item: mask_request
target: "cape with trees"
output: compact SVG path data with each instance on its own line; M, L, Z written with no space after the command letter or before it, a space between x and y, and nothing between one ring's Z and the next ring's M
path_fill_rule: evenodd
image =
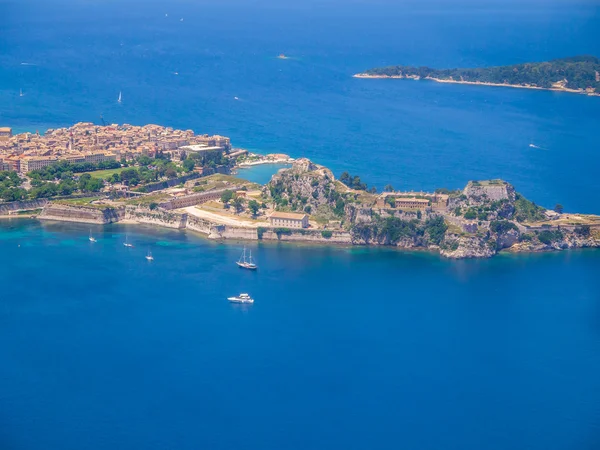
M600 95L600 59L594 56L585 55L556 59L545 62L538 62L501 66L478 68L465 68L435 69L424 66L420 67L399 65L371 69L355 76L364 77L431 79L438 81L451 81L459 83L478 83L495 84L548 89L559 89L580 91L590 94Z

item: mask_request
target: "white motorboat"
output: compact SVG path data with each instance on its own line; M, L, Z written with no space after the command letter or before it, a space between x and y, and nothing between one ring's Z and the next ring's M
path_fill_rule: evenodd
M237 296L230 297L227 299L231 302L238 303L254 303L254 299L253 299L246 293L242 293Z

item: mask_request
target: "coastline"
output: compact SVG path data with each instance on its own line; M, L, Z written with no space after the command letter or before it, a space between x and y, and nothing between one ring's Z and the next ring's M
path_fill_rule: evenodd
M423 79L441 83L455 84L474 85L497 87L504 87L539 90L546 91L563 92L584 95L592 97L600 97L600 93L592 93L580 90L554 87L549 88L545 88L537 86L527 85L519 85L504 83L495 83L472 81L464 81L447 79L443 79L431 77L425 77ZM366 79L411 79L417 81L421 80L422 78L415 76L393 75L373 75L365 73L357 73L352 76L353 78Z
M375 248L388 249L392 251L413 252L436 254L441 258L454 260L487 258L499 255L507 255L544 253L565 250L592 248L598 249L598 245L574 245L570 246L552 245L535 246L519 245L501 249L494 253L483 255L462 256L444 253L439 246L387 245L354 241L350 232L343 230L335 230L333 236L328 238L323 237L320 229L290 229L291 233L281 234L276 227L247 227L239 225L227 225L209 220L205 218L191 218L183 212L175 212L140 210L130 211L125 215L109 222L95 221L77 216L78 207L71 207L73 214L58 217L39 215L33 217L25 215L11 217L21 217L40 221L57 222L65 222L100 225L105 226L114 224L127 225L141 225L180 230L186 232L190 231L203 236L209 240L237 242L250 241L269 243L292 243L301 245L330 246L352 248Z
M240 163L236 165L236 168L247 168L260 165L275 164L292 164L295 160L292 158L282 158L280 159L264 159L255 161L245 162Z

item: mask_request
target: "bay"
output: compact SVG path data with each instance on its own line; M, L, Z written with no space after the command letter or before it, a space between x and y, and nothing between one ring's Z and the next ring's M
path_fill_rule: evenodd
M600 308L600 253L586 250L532 255L502 255L485 261L448 261L429 253L374 249L249 243L260 267L258 273L241 272L234 264L245 243L209 241L192 233L117 225L92 229L99 243L88 242L89 226L18 220L0 220L0 368L0 447L4 449L227 448L574 449L596 448L600 441ZM0 0L0 123L19 131L41 131L82 121L166 125L231 136L235 146L310 158L339 174L346 169L380 188L389 183L398 188L462 187L470 179L505 178L533 201L548 207L561 202L567 211L600 213L599 99L561 93L388 80L356 80L350 75L376 65L405 64L445 67L508 64L580 54L600 54L598 10L594 2L419 2L312 0L302 3L222 1L83 2L79 1ZM248 290L257 300L250 308L228 304L226 296ZM277 167L263 166L239 172L262 184ZM126 232L135 246L131 251L121 245ZM150 247L156 260L150 264L143 258Z

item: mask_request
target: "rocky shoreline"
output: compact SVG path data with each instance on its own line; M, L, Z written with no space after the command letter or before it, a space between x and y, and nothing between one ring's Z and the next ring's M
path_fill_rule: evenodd
M454 259L475 258L488 258L500 252L527 253L578 248L600 248L600 216L553 213L530 202L517 193L512 185L500 180L472 181L463 189L443 194L431 194L437 199L428 206L417 209L398 207L393 200L396 195L402 200L403 193L394 192L377 195L351 189L335 178L330 170L305 159L297 159L290 169L281 169L262 190L262 198L274 210L294 212L309 211L320 224L312 220L310 228L285 228L269 226L266 221L244 226L248 219L230 212L226 221L188 214L185 209L167 210L156 206L101 204L86 206L47 202L38 218L42 220L102 224L117 223L136 223L199 232L212 239L260 240L315 243L329 245L388 246L403 250L426 250L439 252L441 256Z

